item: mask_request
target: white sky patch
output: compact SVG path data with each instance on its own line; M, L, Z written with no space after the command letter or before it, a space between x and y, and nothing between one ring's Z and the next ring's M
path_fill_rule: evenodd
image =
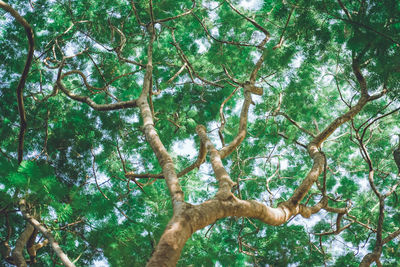
M139 121L139 116L136 114L132 114L134 115L124 117L124 118L127 122L131 124L134 123L138 123Z
M66 56L68 57L73 56L81 51L76 50L76 44L75 44L71 42L69 42L65 47L64 51L65 55Z
M252 51L250 55L251 55L252 59L252 60L254 64L255 65L261 56L261 53L258 51Z
M214 177L212 172L212 168L211 163L210 163L206 161L201 166L200 164L199 171L199 176L200 180L207 182L209 182L209 179L213 177Z
M93 151L95 155L97 155L103 151L103 147L101 144L100 146L94 149L94 151Z
M257 45L261 43L266 37L266 35L260 31L257 30L253 32L251 38L251 43L255 45Z
M93 47L94 47L100 51L104 52L108 50L104 49L106 48L97 43L93 43Z
M211 1L209 2L205 2L204 1L203 6L210 10L208 13L208 18L212 20L212 21L216 21L215 20L218 16L215 9L218 7L219 3L215 1Z
M218 2L214 1L208 1L210 2L205 2L201 3L204 4L202 5L210 9L215 9L219 4Z
M199 39L195 40L195 43L199 46L198 53L201 54L205 53L211 46L211 44L209 43L207 39L203 38L201 39Z
M368 191L370 190L370 186L368 181L367 179L363 179L361 180L356 180L357 184L360 186L360 190L363 192ZM337 190L331 190L335 192ZM335 186L340 184L338 183ZM335 187L334 189L336 189Z
M174 143L172 149L173 153L179 156L182 156L187 157L191 159L195 158L198 152L197 152L193 138L187 139L182 140L184 141L179 141Z
M123 224L127 219L126 217L122 215L120 211L116 208L114 208L114 211L113 209L115 215L117 216L117 220L119 225ZM122 203L119 202L115 204L120 208L121 205L122 207Z
M306 229L311 230L319 221L324 220L322 221L327 221L327 220L323 218L327 213L326 211L322 210L321 209L320 213L314 214L309 218L304 218L300 215L296 216L292 221L287 224L290 225L292 224L297 225L301 225L305 227Z
M49 213L50 219L54 220L57 219L57 214L54 208L50 206L48 206Z
M290 64L290 67L294 68L298 68L300 67L303 60L304 60L304 56L299 55L298 54Z
M289 165L289 161L285 158L281 158L279 159L278 157L275 157L271 158L271 163L274 167L275 166L278 164L279 161L280 170L285 170L287 169Z
M239 6L245 9L256 11L256 10L260 10L263 4L263 1L259 0L242 0L239 4Z
M394 146L398 145L400 140L399 139L400 137L397 135L396 134L400 134L400 128L398 126L394 126L396 127L393 127L392 132L395 134L393 135L391 136L390 143Z
M219 29L216 27L212 28L210 31L212 36L217 37L219 36Z
M100 260L95 260L91 266L92 267L106 267L110 266L106 258L104 258Z

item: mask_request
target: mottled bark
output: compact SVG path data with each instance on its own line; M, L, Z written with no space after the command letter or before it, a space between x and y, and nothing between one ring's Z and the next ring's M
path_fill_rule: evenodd
M359 266L360 267L368 267L374 262L379 262L380 257L381 253L380 251L375 251L373 252L368 254L364 256Z
M313 207L307 207L300 204L320 175L324 169L325 159L323 154L319 150L322 143L340 126L354 117L365 105L369 99L368 95L361 97L357 104L347 112L336 119L330 124L310 142L307 148L310 156L313 160L313 165L306 177L289 200L282 203L276 208L270 207L256 201L248 200L241 200L237 198L231 193L231 189L234 184L227 173L222 164L221 158L228 155L231 151L227 148L234 142L236 147L242 141L246 134L247 116L249 106L251 102L251 95L249 91L245 91L245 102L242 109L239 133L235 141L218 152L206 135L206 130L204 126L198 126L197 131L203 144L204 144L211 156L210 160L217 180L219 184L218 192L214 198L199 205L194 206L184 203L175 212L159 242L154 254L148 263L148 266L175 266L184 245L188 238L196 231L203 228L219 219L231 216L255 218L269 225L280 225L286 222L293 216L300 214L306 218L326 207L327 203L327 198L322 198L320 202Z
M17 240L14 248L12 252L12 256L14 261L14 264L19 267L26 267L27 263L24 256L24 248L26 245L34 230L34 227L29 223L27 223L25 228Z

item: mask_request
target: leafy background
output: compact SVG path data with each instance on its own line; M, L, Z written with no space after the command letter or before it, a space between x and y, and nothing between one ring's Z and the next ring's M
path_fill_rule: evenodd
M14 90L24 66L27 43L23 29L4 11L0 11L0 99L0 178L0 239L4 240L7 229L5 211L13 232L10 241L12 247L26 224L17 209L18 199L25 198L53 234L71 259L79 259L76 264L82 267L105 261L111 266L143 266L150 256L172 213L171 204L164 180L139 180L145 184L144 191L125 179L118 148L129 170L138 173L157 173L161 171L141 129L142 121L136 108L102 113L67 97L61 92L50 98L58 69L51 69L43 62L46 57L61 59L63 53L68 56L87 49L85 53L67 60L66 70L80 69L93 87L104 87L111 78L131 72L135 73L117 80L109 86L109 92L121 100L135 99L140 93L144 74L139 67L119 60L115 52L122 38L111 25L122 28L127 40L121 56L145 63L148 37L138 24L129 1L33 1L33 8L25 1L10 1L6 3L20 12L34 29L36 52L24 93L28 127L25 139L25 158L21 165L17 164L18 113ZM289 197L309 170L312 163L305 150L294 142L306 143L311 139L282 116L272 116L282 94L281 110L311 132L322 129L348 109L344 102L355 104L359 96L358 85L351 68L351 58L358 54L365 64L364 71L371 93L380 91L383 83L388 89L388 94L366 107L353 122L355 127L365 128L364 123L399 107L399 76L400 4L396 1L343 1L355 22L349 22L337 1L314 1L300 0L295 2L285 1L257 1L251 6L246 6L246 1L232 1L245 14L254 19L270 31L272 37L263 50L266 60L260 71L258 82L264 89L264 94L254 99L248 126L249 134L240 147L224 162L233 180L239 182L240 196L244 199L256 199L273 206ZM233 11L225 1L197 1L193 14L158 25L154 51L153 91L162 90L153 97L156 127L164 144L173 156L179 171L194 161L199 142L194 130L197 123L207 125L216 147L222 147L216 130L220 124L219 111L221 103L236 89L228 83L222 65L239 81L247 80L260 50L253 46L236 46L214 41L205 31L199 21L218 39L258 45L263 36L254 26ZM356 223L339 234L319 237L314 234L336 229L336 215L320 212L309 219L295 218L282 226L272 227L247 218L226 218L194 234L187 242L178 266L244 266L248 265L293 266L357 266L364 254L374 246L374 233ZM340 128L322 147L328 159L327 185L330 196L344 200L330 205L340 207L352 202L351 215L372 228L376 227L378 211L377 200L367 183L368 169L354 140L354 131L349 123ZM374 123L367 131L369 152L376 169L376 186L384 192L398 180L396 166L391 155L398 141L400 117L398 111ZM189 203L199 203L213 196L216 189L211 166L206 163L180 179ZM236 134L243 94L240 89L225 105L224 112L227 121L224 129L225 143L231 141ZM176 15L193 6L191 1L153 1L155 18L161 19ZM172 29L177 42L200 77L210 81L220 81L222 88L191 79L186 69L171 83L167 83L183 64L173 44ZM396 192L386 200L384 232L389 233L398 229L400 216L398 196ZM77 74L64 78L64 84L76 94L91 96L98 104L110 101L104 93L91 94ZM384 247L382 261L385 266L396 266L400 260L399 241L395 238ZM49 246L39 250L37 266L50 266L58 260ZM148 1L136 1L138 15L143 23L149 23ZM282 48L274 49L282 34L285 39ZM315 187L309 194L311 205L318 191ZM292 14L283 34L288 15ZM59 47L52 50L56 39ZM0 264L8 266L3 259Z

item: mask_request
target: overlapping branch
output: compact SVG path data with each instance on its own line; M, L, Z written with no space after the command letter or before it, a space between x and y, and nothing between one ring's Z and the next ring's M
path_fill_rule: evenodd
M48 240L52 248L57 255L65 266L70 267L75 267L75 264L70 261L68 257L63 251L47 228L45 227L33 217L30 215L27 209L25 200L21 200L19 204L20 205L20 209L26 221L29 222L27 225L31 225L32 229L32 233L33 231L33 227L37 230L41 232Z

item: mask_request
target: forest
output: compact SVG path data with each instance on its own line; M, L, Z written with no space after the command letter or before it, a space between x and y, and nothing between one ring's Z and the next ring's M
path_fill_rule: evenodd
M400 266L400 2L396 0L84 0L0 0L0 266L338 266Z

